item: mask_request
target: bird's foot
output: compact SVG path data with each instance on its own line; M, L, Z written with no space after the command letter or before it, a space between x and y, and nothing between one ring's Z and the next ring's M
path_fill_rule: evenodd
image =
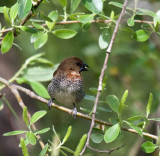
M77 110L75 106L71 113L72 117L75 119L77 114Z
M48 101L48 105L49 111L52 105L52 101L54 100L51 99L49 100Z

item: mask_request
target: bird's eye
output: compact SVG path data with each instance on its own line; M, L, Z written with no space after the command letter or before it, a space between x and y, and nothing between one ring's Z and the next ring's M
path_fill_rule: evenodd
M78 62L75 64L80 67L82 65Z

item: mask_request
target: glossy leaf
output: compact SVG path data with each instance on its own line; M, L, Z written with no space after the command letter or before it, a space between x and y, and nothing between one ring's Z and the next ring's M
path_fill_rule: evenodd
M5 36L2 41L1 48L1 52L4 53L5 53L11 49L13 43L14 37L13 32L11 31L9 32L5 35Z
M109 30L105 30L100 34L99 39L99 45L101 49L104 49L108 47L110 40L110 35L108 31Z
M78 6L81 1L82 0L71 0L71 10L70 8L71 11L70 12L72 13L76 10Z
M32 21L32 25L37 29L44 29L43 26L40 25L40 24L33 22Z
M9 10L5 5L3 8L3 12L5 20L11 25L11 20L9 16Z
M41 83L35 81L31 81L28 83L32 86L31 87L35 93L36 93L40 96L44 98L45 98L49 99L50 97L47 90Z
M146 14L147 15L153 17L157 17L156 13L155 13L151 11L150 10L137 8L137 10L139 10Z
M45 128L41 130L40 130L34 133L37 134L42 134L47 132L51 129L49 128Z
M22 134L27 132L28 131L20 130L18 131L14 131L8 132L3 134L3 136L10 136Z
M84 15L79 16L78 21L82 23L90 23L93 19L93 14L87 14L89 15L86 14Z
M39 156L45 156L46 153L48 149L48 144L46 144L40 153Z
M102 12L103 10L103 0L83 0L84 4L87 9L93 13L96 13L97 14Z
M134 26L135 22L134 24L134 17L132 17L127 20L128 26Z
M61 29L53 31L53 34L58 37L62 39L69 39L75 36L77 33L76 31L67 29Z
M23 156L29 156L29 154L27 148L25 144L25 142L23 138L20 139L20 143L22 150Z
M39 111L33 114L30 121L30 125L34 123L44 116L47 112L43 110L44 111Z
M48 16L51 20L52 18L52 22L50 22L46 21L46 24L50 30L52 30L55 24L57 19L58 19L58 12L56 11L52 11Z
M37 141L36 140L35 136L33 132L27 132L26 135L27 140L29 140L29 143L33 145L35 145Z
M72 130L72 126L69 126L65 136L62 142L63 145L68 139L70 135Z
M84 134L81 139L77 147L76 148L75 153L74 151L74 156L79 156L85 144L87 137L87 136L88 135Z
M34 44L35 49L39 49L40 48L47 42L48 38L48 34L43 32L43 33L40 34L36 40Z
M146 116L148 117L150 113L153 99L153 95L154 94L150 93L147 106L146 111Z
M91 135L91 139L94 143L98 143L97 144L102 142L104 137L104 135L99 133L92 133Z
M53 76L54 71L55 71L57 66L51 67L45 67L47 68L40 66L38 67L32 67L27 69L24 74L24 78L29 81L38 81L43 82L51 80Z
M32 33L37 33L38 32L37 29L25 26L20 26L20 29L26 32L30 33L34 34Z
M140 116L134 116L127 119L127 121L132 122L142 119L143 118L140 114Z
M140 128L133 124L129 122L125 121L124 122L126 123L133 129L138 133L139 133L140 136L143 136L143 134Z
M17 16L18 12L18 3L16 3L11 7L10 12L10 17L12 22L13 24L13 22Z
M109 95L108 97L107 95L106 101L109 106L113 111L118 113L119 109L119 107L120 103L118 98L114 95Z
M120 132L120 130L119 123L116 124L111 127L107 129L104 135L104 139L106 143L109 143L115 140L118 136Z
M23 109L23 119L27 127L29 124L29 120L27 114L27 110L28 112L26 105Z
M141 147L144 152L147 153L151 153L155 151L155 149L159 146L157 146L151 142L150 141L146 141L148 142L143 143Z
M37 38L43 34L45 33L43 32L37 32L39 33L32 34L30 39L31 43L34 43L37 39Z
M134 35L133 34L133 39L134 37L137 41L142 42L143 42L149 39L150 35L150 33L143 30L143 29L139 29L141 30L136 31Z
M32 1L30 0L18 0L18 15L20 19L23 19L27 16L31 9L32 5Z
M94 102L95 101L95 97L90 95L86 94L84 98L86 100L93 101Z

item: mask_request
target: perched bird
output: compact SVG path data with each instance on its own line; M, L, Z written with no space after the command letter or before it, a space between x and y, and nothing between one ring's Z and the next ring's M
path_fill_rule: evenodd
M73 56L74 57L71 57L64 59L58 67L56 71L54 72L52 81L50 83L48 86L48 91L50 95L51 99L48 102L48 103L49 110L52 104L52 100L54 100L54 99L58 102L62 104L69 105L73 105L74 109L72 110L72 114L75 119L77 112L77 110L75 104L79 103L84 97L85 95L85 93L83 89L83 78L81 72L83 71L87 71L88 65L84 63L81 59Z

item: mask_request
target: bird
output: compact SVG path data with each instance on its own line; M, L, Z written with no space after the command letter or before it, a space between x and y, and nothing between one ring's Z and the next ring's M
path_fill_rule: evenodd
M55 100L61 104L68 105L73 105L72 115L75 119L77 113L76 104L80 102L84 99L85 93L83 87L84 86L83 83L82 71L88 71L89 66L85 63L79 58L74 56L67 58L62 61L55 72L54 71L53 77L51 81L48 86L48 92L51 98L48 102L48 105L49 109L50 109L52 105L52 101Z

